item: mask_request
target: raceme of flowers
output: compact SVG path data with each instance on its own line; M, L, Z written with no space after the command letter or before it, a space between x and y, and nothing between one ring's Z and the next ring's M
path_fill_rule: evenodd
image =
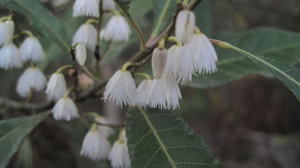
M192 81L193 75L209 74L217 71L216 63L218 59L214 47L206 36L200 30L196 25L196 19L194 13L187 8L185 8L177 14L174 36L161 39L158 46L153 50L151 62L152 72L152 76L146 73L138 73L132 74L128 68L140 65L134 62L128 62L119 70L115 72L107 83L103 95L104 102L113 102L118 106L136 106L144 108L155 108L171 110L179 108L182 97L179 85ZM70 65L66 65L59 68L51 75L48 81L46 77L37 65L44 60L46 57L43 47L37 38L29 31L22 31L23 42L21 43L19 49L14 43L14 22L11 16L0 18L0 68L5 70L13 68L19 68L26 66L24 71L19 78L16 87L16 92L22 97L30 100L34 92L38 92L45 91L48 101L55 103L51 111L52 115L55 120L63 120L68 121L80 117L79 111L71 94L74 88L68 88L63 71L75 67ZM99 24L97 20L89 18L78 29L75 33L72 40L72 46L73 58L80 66L84 67L87 61L89 53L94 53L97 48L100 39L112 42L128 41L131 34L131 30L125 18L117 9L114 0L75 0L73 8L73 17L83 16L88 17L99 17L102 12L107 14L110 18L102 30L96 29L95 25ZM93 113L93 123L90 129L84 138L80 154L93 160L98 160L109 159L113 168L131 168L131 163L128 151L126 132L123 128L120 130L118 139L111 145L108 139L114 132L106 118ZM139 76L145 78L137 86L134 77ZM55 0L58 5L64 4L68 0ZM165 42L173 45L166 49Z

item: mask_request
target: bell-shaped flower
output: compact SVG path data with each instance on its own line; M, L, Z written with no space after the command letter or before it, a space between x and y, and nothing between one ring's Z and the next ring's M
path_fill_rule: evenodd
M45 57L45 53L42 47L42 46L37 38L33 37L27 37L21 45L20 48L20 56L23 62L28 61L37 62L43 60Z
M193 52L192 46L191 44L187 44L183 46L179 45L175 45L171 47L168 51L168 55L167 66L166 71L170 74L177 79L178 82L184 84L187 82L192 80L192 76L194 71L194 61L192 55L192 50Z
M176 19L175 32L176 39L185 44L189 42L192 38L194 31L196 22L195 20L195 16L193 12L189 10L184 10L180 11Z
M48 82L46 91L48 101L56 101L63 97L65 92L67 91L66 82L63 74L61 73L55 72L57 73L52 74Z
M75 47L75 56L76 60L79 64L83 66L85 64L87 57L87 53L85 45L81 43L78 43Z
M95 27L92 24L86 23L80 26L73 37L72 44L74 45L78 43L81 43L85 45L89 50L94 51L97 43L97 31Z
M14 22L12 20L8 20L4 22L1 22L0 25L0 45L8 44L12 43L14 31Z
M114 0L102 0L102 6L103 10L111 10L115 9L115 4Z
M130 72L126 70L119 70L113 75L106 85L103 98L105 102L108 101L114 101L117 105L118 106L122 107L124 105L134 105L135 98L136 94L136 87L135 82Z
M112 168L131 168L131 162L128 151L127 140L125 130L122 129L121 131L118 139L114 144L111 151L109 157L110 162L111 160L111 164Z
M102 134L97 126L98 125L93 124L93 125L89 131L86 135L83 141L83 143L81 149L80 155L84 156L96 161L98 160L107 159L110 153L111 147L110 143L108 141L104 135Z
M139 85L137 88L137 94L135 104L140 107L147 107L149 103L148 102L148 97L150 93L149 93L151 89L153 80L147 79L148 80L143 80Z
M0 50L0 68L5 69L14 68L18 68L22 67L22 63L21 59L19 55L19 50L14 44L10 43L11 44L4 45Z
M64 120L69 121L75 118L78 118L79 116L78 110L75 103L74 102L71 98L66 95L61 98L60 98L51 111L55 120Z
M42 91L45 87L47 83L46 77L44 76L43 72L36 67L29 67L31 68L27 68L20 77L17 83L16 91L20 96L25 98L25 97L29 96L31 91Z
M114 15L108 22L103 32L103 38L108 41L128 41L130 36L131 32L130 28L124 17L120 15Z
M110 127L107 125L101 125L99 124L99 130L101 133L102 134L106 137L107 137L111 136L114 132L114 130ZM109 124L106 118L102 117L103 116L99 116L95 118L95 121L99 122L98 123L105 124Z
M216 63L218 59L216 52L213 46L207 37L202 33L196 33L193 37L192 43L193 47L192 46L193 50L192 49L194 60L194 67L196 72L200 74L207 74L212 73L217 71L217 68Z
M98 17L99 15L99 0L76 0L73 7L73 17L81 16L85 16Z

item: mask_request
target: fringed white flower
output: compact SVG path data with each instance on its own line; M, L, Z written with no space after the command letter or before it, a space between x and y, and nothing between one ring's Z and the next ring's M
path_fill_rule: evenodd
M167 102L167 94L165 88L165 82L164 78L159 78L161 79L153 79L150 86L151 86L148 92L149 94L146 102L148 103L149 107L154 108L166 109L167 107L166 100Z
M148 97L150 93L151 88L153 80L147 79L141 82L137 88L136 105L140 107L147 107L149 103L148 102Z
M0 50L0 68L6 69L13 68L18 68L22 67L22 63L21 59L19 55L19 50L15 45L11 43L11 44L4 45Z
M31 90L34 91L41 91L45 88L47 81L42 71L35 67L29 67L31 68L27 68L20 77L17 84L17 89L16 87L17 92L20 96L25 98L26 97L30 95Z
M85 45L81 43L78 43L75 47L75 56L76 60L79 64L83 66L85 64L87 57L87 53Z
M101 133L102 134L106 137L107 137L111 136L114 132L114 131L111 127L107 126L99 125L98 128L99 126L99 130ZM99 116L95 118L96 121L103 124L109 124L106 118L102 117L103 116Z
M102 6L103 10L111 10L115 9L115 4L114 0L103 0L102 2Z
M80 155L84 156L96 161L98 160L107 159L109 155L111 149L111 145L110 144L106 138L100 131L96 124L93 124L92 128L90 130L86 135L83 141L82 147L81 150Z
M14 31L14 22L12 20L8 20L4 22L1 22L0 25L0 45L2 45L12 43Z
M82 24L76 32L74 36L72 42L74 46L76 43L80 43L84 44L87 48L93 52L95 49L97 42L97 31L95 27L91 24L88 23Z
M184 10L180 11L177 17L176 22L175 29L175 33L176 39L185 44L189 42L192 38L195 27L196 22L195 20L195 16L193 12L189 10Z
M66 83L65 79L62 73L55 72L57 73L52 74L48 82L46 91L48 101L56 101L60 99L60 98L64 96L64 94L67 90Z
M64 120L69 121L75 118L77 118L79 117L78 110L76 106L76 105L73 100L66 95L61 98L60 98L51 111L55 120Z
M21 45L20 48L20 56L23 62L28 61L37 62L43 60L45 57L45 53L42 47L42 46L37 38L33 37L27 37Z
M121 131L118 139L114 144L111 151L109 157L110 162L111 160L111 166L114 168L131 168L131 162L128 151L127 141L126 134L124 129L121 130Z
M166 101L166 109L170 109L174 110L178 108L179 108L179 100L183 98L182 97L181 94L180 89L177 83L173 77L166 74L165 74L163 78L164 78L165 85Z
M130 28L124 17L120 15L114 15L108 22L104 32L103 31L103 36L105 40L110 41L108 40L117 41L128 41L130 36L131 32Z
M194 64L195 70L197 73L202 74L207 74L212 73L217 71L217 68L216 63L218 59L216 52L213 46L207 37L203 34L199 32L193 36L193 38L192 42L193 48Z
M99 15L99 0L76 0L73 7L73 17L84 16L98 17Z
M118 106L122 107L124 105L134 105L134 102L136 94L136 87L135 82L130 72L126 70L119 70L114 74L108 82L105 88L104 96L103 98L105 102L107 101L111 101L115 102Z
M192 80L192 76L194 71L194 62L192 53L193 49L191 44L187 44L183 46L179 45L175 45L171 47L168 51L167 72L171 74L172 76L176 78L179 83L184 84L187 82Z

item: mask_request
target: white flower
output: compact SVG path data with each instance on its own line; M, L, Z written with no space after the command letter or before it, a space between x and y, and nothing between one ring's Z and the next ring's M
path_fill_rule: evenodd
M75 48L75 56L76 60L79 64L83 66L85 64L87 57L87 53L85 45L81 43L78 43Z
M75 118L77 118L79 117L78 110L73 100L67 96L62 96L64 97L60 98L53 108L52 110L53 118L56 120L64 120L69 121Z
M114 131L111 127L107 126L99 125L98 127L100 132L106 137L107 137L111 136L114 132ZM108 123L107 119L101 116L99 116L95 118L96 121L103 124L108 124Z
M171 109L173 110L179 107L179 100L182 99L181 94L179 87L177 83L173 78L173 77L166 74L164 77L165 83L166 102L166 109Z
M192 50L193 52L192 45L190 44L186 44L185 46L181 46L177 45L172 46L168 51L168 55L167 66L166 71L176 78L178 82L184 84L188 81L191 81L194 70L194 61L192 55Z
M115 9L115 4L114 0L103 0L102 2L102 6L103 10L111 10Z
M185 44L189 42L192 38L195 27L196 22L195 20L195 16L193 12L189 10L181 10L178 15L176 20L175 33L176 39Z
M143 80L139 85L137 88L137 94L135 104L138 106L142 107L146 107L148 104L148 97L150 93L149 93L151 89L152 80L146 79L148 80Z
M20 56L23 62L24 61L30 61L37 62L43 60L45 57L45 52L43 50L42 46L37 38L33 37L27 37L21 45L20 48Z
M217 56L216 52L213 46L209 40L204 34L200 33L201 34L195 34L192 41L193 48L194 62L195 71L196 71L200 74L212 73L216 71L217 71L216 63L218 59Z
M0 68L7 69L16 67L19 68L22 66L22 62L20 57L19 54L19 49L13 44L6 44L8 45L4 45L0 50Z
M108 40L117 41L127 41L129 40L129 36L131 33L130 27L129 26L124 17L120 15L116 15L112 17L108 22L103 35L105 40L110 41Z
M7 44L12 42L14 31L14 22L12 20L8 20L4 22L1 22L0 25L0 45L2 45Z
M99 0L76 0L73 7L73 17L81 16L85 16L98 17L99 15Z
M117 106L129 105L134 105L134 102L136 94L136 87L135 82L130 72L126 71L119 70L114 74L108 82L105 88L104 96L103 98L105 102L108 101L112 101L116 102Z
M109 157L110 162L111 160L111 164L113 168L131 168L131 161L129 157L127 142L127 139L125 135L125 130L122 130L120 134L119 138L114 144L111 151Z
M100 131L96 125L93 125L89 132L86 135L83 141L82 147L81 150L80 155L87 157L93 160L96 160L107 159L109 155L111 149L111 145L110 144L104 135L99 132Z
M65 92L67 91L66 82L64 77L62 73L55 73L53 74L52 74L48 82L46 91L47 97L49 101L55 100L56 101L62 97L63 97Z
M23 97L27 97L30 94L31 90L37 91L41 91L45 88L47 81L42 71L35 67L29 67L31 68L27 68L20 77L17 84L17 88L16 89L18 94Z
M95 27L91 24L88 23L82 24L76 32L74 36L73 35L73 40L72 42L74 46L77 43L81 43L85 45L86 47L92 51L94 51L97 43L97 31Z
M162 77L165 71L168 55L168 51L165 49L163 49L155 48L152 55L152 61L151 59L152 67L153 77L158 79Z

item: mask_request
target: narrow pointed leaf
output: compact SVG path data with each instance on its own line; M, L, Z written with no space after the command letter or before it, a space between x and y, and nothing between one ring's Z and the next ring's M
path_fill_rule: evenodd
M252 53L258 54L268 58L272 58L289 64L295 64L300 62L300 36L299 34L268 28L262 28L258 29L255 29L247 32L234 34L225 34L217 37L217 39L229 42ZM218 54L219 60L217 64L218 72L212 74L206 75L199 75L198 77L194 77L194 80L189 85L193 87L200 88L206 88L219 86L225 84L234 80L240 79L248 75L259 74L268 76L271 74L263 68L252 61L248 59L244 56L233 51L222 49L218 49Z
M211 152L208 147L204 142L203 139L196 135L187 125L184 121L172 113L164 111L151 111L147 112L141 109L133 109L128 111L127 122L126 124L129 149L130 155L132 162L132 168L209 168L215 168L220 167L219 161Z
M48 113L43 113L41 114L28 117L24 117L0 121L0 151L1 149L0 156L0 168L5 168L9 162L11 158L15 153L26 137L40 122L48 116Z
M3 7L14 11L24 16L29 22L29 23L35 31L39 32L43 37L49 40L57 43L57 45L61 47L64 51L68 51L69 49L68 41L67 41L65 36L66 34L61 23L58 18L53 15L52 14L47 8L43 6L39 0L1 0L0 2L0 6L4 6Z

